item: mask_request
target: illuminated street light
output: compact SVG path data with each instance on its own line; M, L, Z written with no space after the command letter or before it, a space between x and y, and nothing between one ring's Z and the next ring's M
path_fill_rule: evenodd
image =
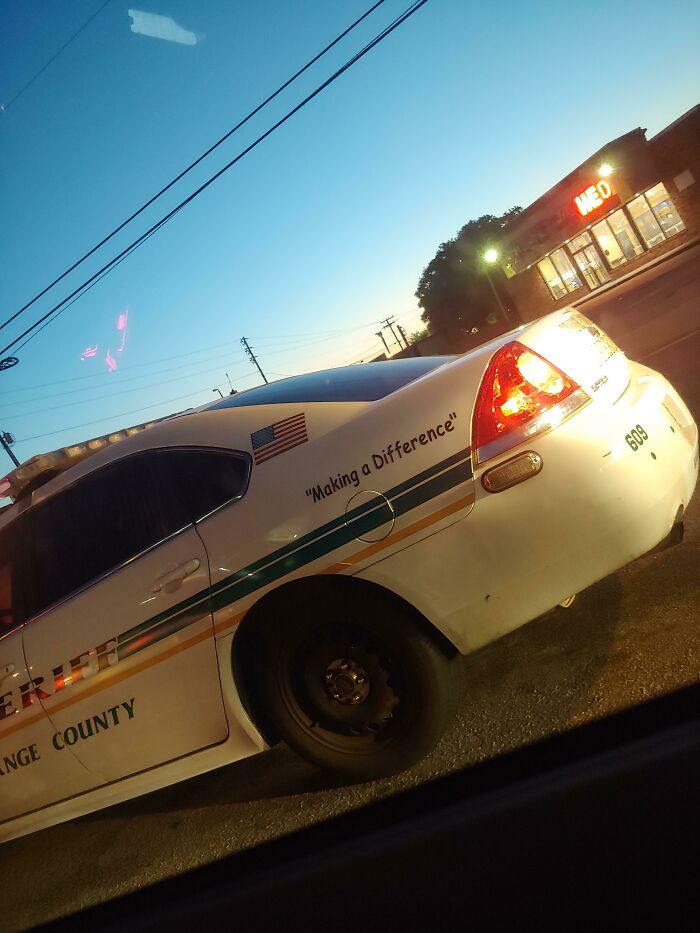
M612 174L613 170L612 166L607 163L603 163L599 169L599 173L600 177L604 178L609 176Z
M485 268L486 276L488 280L495 299L505 322L510 323L508 313L493 282L490 274L489 265L494 265L500 258L498 250L492 247L483 252L482 258L486 264Z

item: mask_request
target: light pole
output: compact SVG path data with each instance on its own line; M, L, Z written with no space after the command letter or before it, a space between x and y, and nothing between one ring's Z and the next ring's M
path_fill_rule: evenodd
M494 265L499 260L499 252L494 248L489 248L483 253L482 257L485 263L485 267L486 275L503 318L507 323L511 323L508 313L494 284L490 274L490 266Z

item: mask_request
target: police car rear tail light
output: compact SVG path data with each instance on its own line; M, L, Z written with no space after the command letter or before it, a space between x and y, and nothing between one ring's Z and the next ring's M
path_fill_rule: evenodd
M472 429L472 446L478 462L483 462L516 446L534 436L555 427L580 407L589 401L589 397L576 382L539 354L516 341L501 347L491 359L480 386L474 410Z

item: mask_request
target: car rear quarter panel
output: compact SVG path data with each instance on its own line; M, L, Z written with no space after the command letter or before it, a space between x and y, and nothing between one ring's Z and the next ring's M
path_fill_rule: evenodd
M473 401L485 362L458 360L379 401L355 405L336 427L328 427L329 409L343 410L343 406L320 404L269 406L246 410L250 432L304 411L309 441L254 467L246 496L198 524L210 558L217 637L229 631L264 593L290 579L321 573L355 573L382 554L394 553L467 514L473 503L473 484L469 454L470 425ZM385 537L370 544L357 538L361 531L345 515L351 499L364 490L386 495L395 510L393 523L386 523L387 511L381 512ZM239 414L235 411L213 413L219 417Z
M603 417L600 407L591 403L555 429L476 469L475 505L467 520L444 529L432 541L422 541L410 549L366 568L361 577L394 590L428 617L466 654L556 606L562 599L587 587L650 550L670 532L680 506L687 507L696 485L698 466L697 429L677 394L663 377L632 362L630 387ZM484 470L522 450L532 449L543 457L542 473L525 482L496 494L486 492L479 481ZM648 431L649 441L635 452L624 437L639 422ZM687 426L681 431L664 404L670 397L678 402Z

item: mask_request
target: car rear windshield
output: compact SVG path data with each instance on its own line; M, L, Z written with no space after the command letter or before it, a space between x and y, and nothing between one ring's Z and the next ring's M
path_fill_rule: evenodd
M454 356L441 356L382 361L316 372L292 377L252 389L226 398L209 406L209 410L269 404L324 402L353 402L377 400L390 394L407 384L455 358Z

